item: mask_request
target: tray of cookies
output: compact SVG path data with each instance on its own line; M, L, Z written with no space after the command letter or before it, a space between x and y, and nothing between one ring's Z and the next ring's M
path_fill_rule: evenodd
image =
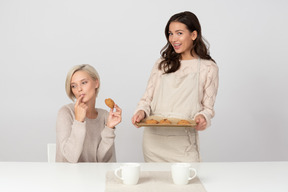
M135 124L140 127L194 127L196 126L196 122L193 120L182 119L176 118L169 118L157 116L150 116Z

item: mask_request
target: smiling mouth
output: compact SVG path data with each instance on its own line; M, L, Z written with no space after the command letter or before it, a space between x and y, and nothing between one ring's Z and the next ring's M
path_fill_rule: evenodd
M182 44L173 44L174 49L179 49L181 45Z

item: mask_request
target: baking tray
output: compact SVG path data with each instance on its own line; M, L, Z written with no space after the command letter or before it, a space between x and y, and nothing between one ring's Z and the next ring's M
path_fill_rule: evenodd
M192 128L196 127L196 122L193 120L185 119L173 118L169 118L157 116L150 116L135 124L140 127L194 127ZM146 121L148 119L154 119L158 121L159 122L161 122L159 121L163 119L167 119L172 122L170 123L172 124L147 124ZM190 124L188 125L178 125L177 122L181 120L186 120L190 122Z

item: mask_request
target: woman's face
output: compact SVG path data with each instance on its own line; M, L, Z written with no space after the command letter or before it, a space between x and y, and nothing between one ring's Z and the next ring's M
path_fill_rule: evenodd
M176 53L181 54L181 58L183 59L187 59L191 58L191 54L190 52L193 46L193 42L196 38L197 37L197 33L198 32L194 31L191 33L187 28L185 24L178 22L171 22L169 26L169 41L170 43L173 47Z
M71 89L73 93L77 100L82 94L83 96L83 97L82 101L85 103L93 99L95 100L96 96L96 88L100 87L99 86L99 84L98 80L94 81L86 71L81 70L74 73L71 79Z

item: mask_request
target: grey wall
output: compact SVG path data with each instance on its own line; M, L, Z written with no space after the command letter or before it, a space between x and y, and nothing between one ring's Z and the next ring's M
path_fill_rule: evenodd
M64 84L66 74L73 65L87 63L93 65L100 73L102 85L96 106L105 109L104 98L111 97L123 108L123 122L117 128L116 144L118 161L143 161L141 140L143 129L135 129L131 123L131 118L137 103L144 92L153 64L160 56L159 52L165 44L164 27L171 15L188 9L197 15L202 25L204 37L210 42L210 50L220 69L220 85L215 108L216 114L211 127L200 133L201 151L203 161L269 161L288 160L287 118L288 110L288 91L287 86L288 78L287 39L288 29L287 25L288 15L286 10L288 3L283 0L265 1L247 0L232 2L227 0L213 1L196 1L188 0L178 1L166 0L141 2L130 0L115 1L61 0L38 1L2 0L0 4L0 155L0 161L46 161L46 143L55 142L55 124L57 112L61 106L70 102L65 93Z

